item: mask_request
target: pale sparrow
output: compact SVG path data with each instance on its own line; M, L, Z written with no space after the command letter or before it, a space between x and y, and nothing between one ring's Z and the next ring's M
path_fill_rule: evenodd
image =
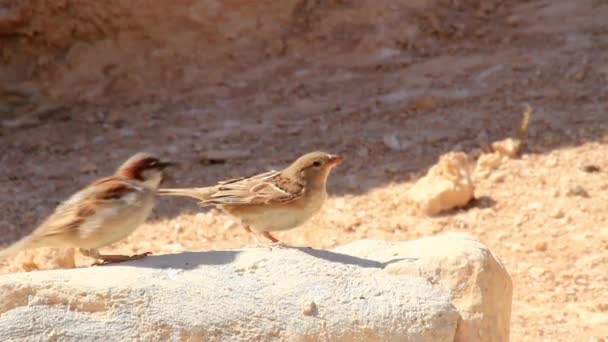
M112 176L98 180L75 194L58 206L48 218L30 234L10 247L0 252L0 260L5 258L23 249L41 247L70 247L79 248L84 255L109 263L141 258L149 253L131 256L119 255L103 255L99 253L98 248L109 245L126 237L145 221L151 212L155 201L155 194L163 178L163 170L172 163L163 162L148 153L137 153L120 166Z
M228 214L238 219L247 230L261 232L263 236L270 240L276 245L285 245L269 233L294 228L304 223L320 210L327 197L326 186L328 176L332 168L343 160L342 156L332 155L322 152L312 152L302 156L287 168L281 171L271 171L253 176L234 179L220 182L215 186L200 188L176 189L161 189L157 192L162 195L185 196L192 197L200 200L200 206L206 206L215 205Z

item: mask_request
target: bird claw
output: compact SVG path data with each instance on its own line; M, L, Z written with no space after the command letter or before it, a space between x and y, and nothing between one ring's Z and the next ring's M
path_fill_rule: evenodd
M98 258L102 260L101 262L97 262L92 265L94 266L100 266L107 265L115 263L119 263L129 261L141 259L147 256L153 254L150 252L144 252L146 253L136 254L131 256L121 255L99 255L99 257Z
M266 243L258 242L258 243L251 245L246 246L246 248L269 248L267 249L271 250L274 248L281 249L286 249L292 247L282 242L276 242Z
M273 242L267 245L267 246L271 251L273 248L282 249L287 249L292 247L283 242L279 241L276 242Z

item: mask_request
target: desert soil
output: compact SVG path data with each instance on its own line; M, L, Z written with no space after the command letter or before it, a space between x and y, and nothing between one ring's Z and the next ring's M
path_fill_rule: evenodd
M216 62L222 79L191 79L188 87L172 93L164 86L162 94L133 101L106 89L105 101L69 103L38 119L20 121L10 116L0 129L1 243L7 245L31 231L59 202L90 181L107 174L132 153L146 149L179 162L166 186L204 186L222 179L284 167L300 154L316 149L344 155L347 160L332 172L329 184L330 198L319 215L298 229L276 234L286 243L327 249L363 238L397 240L412 239L446 232L465 231L482 240L504 263L513 280L512 341L587 341L608 338L608 53L608 3L600 1L519 1L500 6L490 20L477 19L476 31L459 38L455 24L450 35L442 36L438 33L422 46L385 46L304 56L288 53L245 65ZM521 158L510 159L487 177L476 177L476 200L467 207L429 218L419 213L408 203L406 191L442 154L456 149L476 154L484 144L509 136L517 124L526 103L534 109L530 126L528 147ZM106 248L103 252L130 253L150 251L156 254L246 247L256 242L250 234L216 210L200 210L193 200L178 198L159 198L153 217L127 240ZM23 252L0 269L4 273L66 267L69 254L41 249ZM429 31L442 23L429 16ZM220 154L220 160L208 160L209 153ZM92 261L77 256L80 267Z

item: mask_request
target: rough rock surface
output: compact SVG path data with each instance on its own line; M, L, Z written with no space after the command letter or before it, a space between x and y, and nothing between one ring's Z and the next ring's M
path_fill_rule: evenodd
M301 248L282 250L257 249L184 253L149 257L143 260L111 266L5 275L0 278L0 340L12 341L39 338L83 341L105 336L109 341L137 338L142 340L321 341L454 341L498 341L508 337L511 288L510 278L485 247L467 236L453 235L396 243L371 240L364 240L330 251Z
M470 200L474 198L474 186L471 178L472 166L466 154L462 152L450 152L440 157L438 163L432 167L426 175L415 183L409 192L409 196L421 211L428 215L434 215L446 210L466 205Z
M510 324L512 297L512 279L503 265L488 248L467 234L459 233L451 233L422 239L409 243L407 249L401 244L375 242L374 246L365 240L346 246L350 252L363 257L381 261L390 258L421 258L415 263L400 262L388 265L385 269L388 274L418 276L451 294L453 303L457 308L461 316L455 341L508 341L510 334Z

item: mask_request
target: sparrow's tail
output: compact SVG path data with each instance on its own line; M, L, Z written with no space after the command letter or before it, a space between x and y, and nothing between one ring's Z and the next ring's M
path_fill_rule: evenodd
M198 199L202 201L209 199L212 194L216 192L215 187L209 187L205 188L195 188L173 189L159 189L156 193L160 195L177 196L181 196L190 197Z

